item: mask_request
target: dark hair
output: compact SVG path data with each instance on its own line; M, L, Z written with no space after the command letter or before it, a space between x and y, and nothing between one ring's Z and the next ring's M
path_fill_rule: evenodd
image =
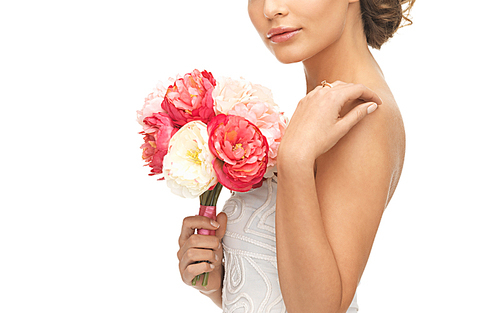
M360 0L361 14L364 30L368 45L378 50L387 40L393 36L400 27L408 26L413 23L410 18L409 13L410 10L414 4L415 0ZM400 24L403 20L408 24ZM407 5L405 9L403 9L403 5Z

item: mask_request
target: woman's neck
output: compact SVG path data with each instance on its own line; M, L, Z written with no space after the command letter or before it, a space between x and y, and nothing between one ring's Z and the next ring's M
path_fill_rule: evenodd
M364 82L368 79L375 77L383 79L383 73L368 48L361 19L355 17L359 12L359 8L352 3L348 10L348 15L345 27L340 38L335 42L317 54L303 62L307 85L307 92L310 92L324 80L331 83L338 80L349 83L359 83ZM359 1L354 3L359 5Z

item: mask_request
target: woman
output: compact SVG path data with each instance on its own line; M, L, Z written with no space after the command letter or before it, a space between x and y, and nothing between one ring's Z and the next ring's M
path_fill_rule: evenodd
M234 192L215 221L199 216L188 217L184 221L179 241L179 267L183 281L190 286L192 278L204 272L210 272L209 284L205 289L199 281L195 287L226 311L237 312L306 312L357 312L356 290L367 262L382 215L396 188L403 166L405 150L405 134L401 114L379 66L368 49L368 45L377 49L395 33L415 0L248 0L248 11L252 22L265 44L281 63L303 62L307 84L307 94L299 103L289 123L278 152L278 175L265 181L262 187L245 193ZM193 235L196 228L217 229L216 236Z

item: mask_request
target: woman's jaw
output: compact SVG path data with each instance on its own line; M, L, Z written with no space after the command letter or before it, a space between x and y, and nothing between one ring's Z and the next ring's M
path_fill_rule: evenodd
M346 21L349 4L351 0L310 0L306 1L288 0L273 1L253 0L249 1L248 10L251 21L267 47L280 62L285 63L301 62L310 58L335 42L342 36Z

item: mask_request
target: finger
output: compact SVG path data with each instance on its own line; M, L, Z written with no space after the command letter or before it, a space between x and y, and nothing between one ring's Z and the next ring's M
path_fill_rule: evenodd
M225 234L227 227L227 215L223 212L222 212L217 216L217 220L220 225L221 225L219 229L216 230L216 234L215 235L219 240L219 245L218 249L214 250L218 258L217 263L214 265L219 266L221 261L223 257L223 252L222 245L221 241Z
M376 110L378 106L375 102L369 102L367 103L361 104L357 106L347 113L343 118L338 121L336 126L338 127L341 137L343 137L348 131L369 114Z
M333 88L339 86L344 86L349 84L342 81L337 80L337 81L334 82L330 84L331 88Z
M361 84L346 84L345 86L341 86L337 89L340 94L341 99L340 99L343 104L347 103L348 101L355 100L359 99L364 100L367 102L374 102L378 105L382 105L382 99L373 91L367 87Z
M215 236L203 235L193 234L189 239L185 241L184 245L180 248L177 254L179 261L189 248L194 248L214 250L219 249L221 245L220 243L220 239Z
M310 92L307 95L303 100L307 98L310 99L315 99L313 103L317 101L319 101L318 100L317 96L321 98L330 93L333 91L337 91L342 88L349 85L354 85L352 84L348 84L344 82L340 81L336 81L332 83L323 87L322 84L321 84L317 86Z
M182 278L184 282L185 283L190 286L192 286L192 281L195 276L202 274L206 272L211 272L216 267L211 264L204 262L200 263L194 264L188 266L185 271L182 272ZM201 282L197 282L197 284L201 284Z
M181 259L179 263L179 268L181 272L185 271L188 266L195 263L204 262L208 261L208 262L217 266L218 264L219 258L216 253L212 250L202 249L190 248L192 249L188 249Z
M219 223L220 227L216 230L215 235L215 236L221 240L225 234L227 225L227 215L223 212L222 212L217 215L217 222Z
M181 234L179 238L179 246L181 247L184 245L185 241L193 235L196 229L200 229L201 228L210 230L214 230L218 229L220 225L215 221L207 217L203 216L189 216L184 219L182 227Z
M313 89L313 90L308 93L308 96L312 96L319 91L325 89L332 89L338 86L343 86L347 85L347 83L340 81L336 81L332 83L329 83L329 85L322 86L324 85L320 84Z
M305 97L298 103L300 104L304 99L312 97L323 89L322 85L321 84L317 86L312 90L307 93L306 97Z

